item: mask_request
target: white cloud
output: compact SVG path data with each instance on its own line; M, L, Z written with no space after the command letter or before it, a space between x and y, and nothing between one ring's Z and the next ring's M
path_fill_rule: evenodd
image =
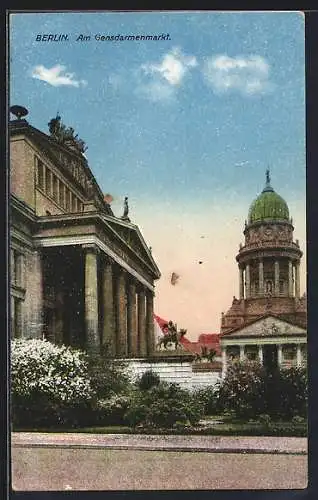
M177 87L181 85L184 78L192 68L196 67L198 63L194 56L187 56L183 54L179 48L175 48L163 56L160 63L147 63L140 66L141 82L137 90L137 91L153 101L170 100L174 95Z
M164 101L169 102L174 96L175 91L171 86L159 81L153 81L143 85L142 84L138 86L136 90L137 94L141 95L148 98L149 100L155 102Z
M66 68L65 66L57 64L51 68L47 68L42 65L35 66L32 71L31 75L32 77L46 82L55 87L62 86L62 85L78 87L81 85L85 86L88 82L85 80L75 80L75 73L69 73L65 72Z
M206 59L203 66L203 74L206 81L213 88L216 93L225 93L231 90L234 90L246 95L250 95L264 92L269 90L272 85L269 80L270 67L266 60L262 57L257 55L253 55L244 57L230 57L226 55L217 55Z

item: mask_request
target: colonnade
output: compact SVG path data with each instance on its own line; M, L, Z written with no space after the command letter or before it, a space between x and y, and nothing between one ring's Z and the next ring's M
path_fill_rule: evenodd
M222 346L222 376L225 376L229 360L228 352L227 347L232 348L233 346ZM296 367L302 367L304 362L302 348L303 344L299 342L296 346ZM278 367L282 367L284 361L283 350L283 346L287 346L290 344L285 344L277 343L277 363ZM264 345L258 343L257 348L257 355L259 363L262 365L264 364ZM245 361L247 357L246 353L245 344L241 344L234 346L239 348L239 355L238 357L240 361ZM270 343L266 345L271 345Z
M126 270L121 267L103 253L99 261L100 249L95 245L83 245L85 256L85 281L84 298L85 308L86 348L90 351L99 351L102 344L107 345L111 355L119 357L143 357L152 353L155 349L154 340L153 306L153 291L140 282ZM101 276L101 283L98 282Z
M298 262L293 263L291 259L288 262L288 285L287 296L299 298L300 296L300 263ZM245 299L251 298L252 294L251 279L251 265L249 262L244 265L242 263L239 267L239 299ZM264 296L266 293L266 284L264 281L264 263L263 259L258 259L258 290L254 292L258 296ZM280 261L276 260L274 263L274 280L272 294L275 296L286 295L281 293L280 288Z

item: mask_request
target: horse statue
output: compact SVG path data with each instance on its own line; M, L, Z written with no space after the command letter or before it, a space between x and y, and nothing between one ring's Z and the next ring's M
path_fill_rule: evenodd
M180 329L178 332L177 325L178 324L174 324L171 320L163 326L164 335L160 337L157 346L158 349L161 349L162 346L166 349L172 345L170 344L174 344L174 349L176 350L182 347L182 345L180 341L182 337L186 334L187 330L185 329Z

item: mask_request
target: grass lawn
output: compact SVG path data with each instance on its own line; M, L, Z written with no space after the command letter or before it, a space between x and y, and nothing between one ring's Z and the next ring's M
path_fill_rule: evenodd
M94 426L78 428L65 428L61 427L47 428L28 429L18 428L13 431L18 432L72 432L102 434L167 434L182 435L186 434L191 435L244 436L282 436L307 437L307 423L297 423L282 421L274 422L268 425L256 421L248 422L240 420L227 416L214 416L205 418L203 423L199 426L182 429L134 429L128 426L120 425L98 426Z

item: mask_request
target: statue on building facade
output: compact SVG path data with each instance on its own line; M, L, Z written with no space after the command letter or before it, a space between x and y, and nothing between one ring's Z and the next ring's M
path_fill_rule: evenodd
M128 216L129 212L128 197L126 196L124 200L124 209L123 216L121 217L122 219L127 221L130 222L130 220Z
M74 127L66 127L61 121L61 116L57 113L56 117L51 119L48 124L50 135L57 141L63 144L67 145L72 146L81 153L83 153L87 150L87 146L86 146L84 141L78 137L78 133L74 135Z

